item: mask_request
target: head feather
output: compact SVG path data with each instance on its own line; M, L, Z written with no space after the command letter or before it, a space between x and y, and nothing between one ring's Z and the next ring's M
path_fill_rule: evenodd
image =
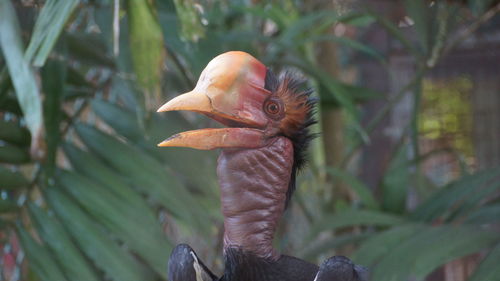
M278 78L274 75L272 71L268 69L266 75L266 79L265 88L281 99L285 108L285 114L283 118L280 122L280 133L292 141L294 150L294 160L290 182L287 194L287 205L292 194L296 186L296 176L299 171L306 163L306 152L310 142L317 136L310 132L310 126L317 123L313 116L315 111L316 99L310 96L314 90L306 87L306 80L290 72L286 72Z

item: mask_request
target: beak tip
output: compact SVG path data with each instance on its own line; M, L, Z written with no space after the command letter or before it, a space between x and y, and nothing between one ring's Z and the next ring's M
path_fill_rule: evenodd
M159 147L167 147L176 146L176 144L171 141L180 137L180 134L176 134L172 136L158 144L156 145Z
M159 108L158 108L156 112L158 113L167 111L165 109L165 105L164 105L162 106Z
M163 147L168 146L170 138L168 139L167 139L157 144L158 147Z

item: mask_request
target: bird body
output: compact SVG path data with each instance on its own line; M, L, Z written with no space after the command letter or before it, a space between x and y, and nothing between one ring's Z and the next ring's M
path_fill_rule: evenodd
M297 258L280 254L272 245L275 231L295 187L296 173L304 163L304 153L312 136L307 128L313 123L312 114L314 103L310 96L311 91L303 88L301 81L288 74L278 78L263 64L247 53L234 51L220 55L212 60L203 71L195 88L191 92L178 96L162 106L158 111L187 110L202 113L228 127L225 128L203 129L179 133L162 142L158 146L181 146L199 149L222 149L218 159L217 172L219 181L222 211L224 218L224 253L225 268L222 277L216 277L189 246L182 244L175 248L169 261L169 281L176 281L325 281L363 281L362 270L345 257L333 257L324 262L320 267Z
M256 280L265 281L313 281L319 269L317 265L309 263L297 258L285 255L279 255L276 260L266 259L261 258L253 254L237 248L229 248L225 249L225 268L223 276L218 280L223 281L252 281Z

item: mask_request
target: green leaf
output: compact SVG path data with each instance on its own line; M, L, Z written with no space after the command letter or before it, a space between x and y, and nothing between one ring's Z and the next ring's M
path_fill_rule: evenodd
M368 233L354 234L349 233L349 234L337 236L317 243L311 247L309 247L304 250L302 250L298 256L305 260L313 260L317 258L317 257L330 251L333 249L347 245L357 243L366 239L373 234Z
M405 0L404 2L406 10L414 23L414 27L417 33L420 42L421 48L424 54L428 54L430 48L431 42L431 29L432 23L429 17L432 13L428 2L424 1Z
M342 83L342 87L344 87L345 91L352 96L356 103L363 103L371 100L383 98L384 94L373 89L355 85L344 83Z
M138 189L147 194L155 202L159 203L166 208L173 214L191 225L206 226L206 214L200 208L196 208L197 204L189 193L173 174L163 168L161 163L134 147L126 144L115 139L90 126L78 124L75 127L78 134L90 150L101 157L111 166L129 179Z
M6 228L9 224L4 220L0 218L0 230L5 230Z
M127 0L127 9L129 16L129 26L130 46L133 64L138 83L146 92L149 97L146 102L152 99L158 101L160 100L161 69L164 59L163 38L163 34L157 19L153 12L151 4L146 0ZM146 108L152 108L151 105Z
M115 68L114 60L107 55L106 45L102 41L101 37L97 34L79 33L66 33L64 38L67 45L68 51L68 56L78 61L83 64L91 66L96 66L108 68Z
M466 197L475 192L475 189L480 187L491 180L500 175L500 168L495 168L478 172L472 175L468 175L461 178L441 189L427 199L416 208L411 215L412 218L423 221L432 221L448 213L453 206L463 201Z
M403 241L409 237L423 230L425 226L416 224L402 224L379 233L367 239L357 250L351 257L356 263L366 266L372 266L379 262L381 258L387 255Z
M95 83L87 80L85 76L87 69L86 67L74 67L66 65L65 75L66 79L65 83L63 99L65 101L70 101L82 97L88 98L93 96L96 92L98 90L96 86L99 82ZM67 48L63 49L68 53L67 52ZM63 47L67 47L64 44Z
M323 218L314 224L311 229L311 234L316 235L322 231L338 229L346 227L366 225L377 226L390 226L399 224L405 222L404 218L387 213L370 210L347 210L331 215L325 214Z
M75 200L79 202L94 218L108 229L112 234L125 243L128 247L151 265L156 271L159 274L166 278L165 264L172 249L161 230L160 226L153 215L152 217L149 211L141 209L142 205L135 205L130 201L126 201L116 197L113 192L102 186L100 186L88 179L71 172L61 172L57 180L67 193L71 194ZM130 188L120 190L122 193L133 192Z
M426 250L420 249L420 256L417 257L413 272L418 279L423 280L426 276L445 263L470 254L475 253L481 250L489 247L500 240L498 233L493 231L479 230L475 227L464 226L459 228L453 227L449 227L448 231L436 241L430 245L426 246Z
M12 81L10 78L7 67L5 66L5 62L2 62L2 67L0 71L0 111L4 111L9 112L15 115L20 116L22 115L22 111L16 99L11 96L10 93L13 88ZM0 50L0 58L2 54ZM0 48L1 50L1 45Z
M384 175L382 183L382 193L383 195L382 208L387 211L401 214L405 212L406 206L406 200L408 187L410 184L409 178L410 180L408 165L407 166L408 160L408 147L404 142L397 150L390 163L387 170Z
M7 199L0 199L0 213L4 213L17 211L18 210L18 206L17 205L14 201Z
M365 54L370 56L380 61L384 61L385 59L383 55L381 54L375 49L367 45L355 40L350 39L346 37L341 37L335 36L330 38L332 41L346 46L347 47Z
M177 0L174 0L175 8L177 13L176 14L180 22L181 28L180 33L183 38L190 41L197 42L201 38L205 37L205 29L201 22L201 16L197 10L196 4L201 5L198 3L196 3L192 0L185 0L181 1Z
M498 222L498 221L500 217L500 204L496 204L494 205L490 205L482 206L478 209L470 213L466 218L464 222L470 224L485 224L494 223Z
M138 208L138 212L145 213L151 211L141 195L130 191L130 186L126 184L122 176L118 174L93 155L78 148L72 144L66 143L62 147L66 156L69 160L73 169L77 171L78 173L94 180L108 189L113 192L114 196ZM154 212L149 214L154 217Z
M339 22L350 25L358 27L365 27L370 25L376 21L376 19L371 15L367 13L351 13L344 15L339 18Z
M17 171L13 171L2 166L0 166L0 189L14 189L27 186L29 183L27 179L21 173Z
M78 248L74 244L66 231L53 215L48 214L47 212L32 204L29 204L29 210L32 218L36 221L38 232L44 241L54 254L55 259L61 265L63 270L70 280L81 281L98 281L99 279L89 263L82 255Z
M144 220L144 223L157 224L156 215L140 194L131 190L131 187L124 180L129 178L127 176L123 177L115 172L107 165L89 153L79 149L70 144L64 144L63 147L65 154L68 158L72 166L79 174L84 175L88 178L92 179L99 185L113 193L113 196L126 203L130 206L134 206L133 209L143 216L141 220ZM153 232L151 235L158 237L157 233Z
M468 0L468 4L470 8L473 12L476 17L478 17L482 14L487 11L490 6L496 1L494 0Z
M60 123L62 119L62 102L65 89L66 71L66 63L61 61L49 60L49 62L43 67L42 72L43 90L45 94L44 105L44 117L46 133L47 152L45 162L45 167L49 175L52 175L54 171L56 163L56 156L59 140L60 142Z
M42 127L42 111L41 100L34 73L29 64L29 60L24 57L24 49L21 38L21 32L18 21L16 17L16 12L11 4L10 0L0 0L0 46L3 52L7 65L11 79L13 83L20 106L24 114L25 120L33 139L38 139L41 133Z
M436 268L448 261L476 252L490 245L499 239L497 233L490 231L478 229L470 226L442 226L438 227L427 227L401 242L386 255L381 258L372 275L374 281L396 281L405 280L410 276L415 276L417 280L421 280Z
M0 120L0 139L11 143L23 146L28 146L30 142L30 135L28 130L22 127L18 123Z
M280 6L274 5L251 5L253 6L245 5L236 6L236 9L244 14L249 14L265 19L273 21L279 28L280 30L285 29L291 24L298 19L296 14L292 15L286 11Z
M322 33L325 29L329 27L338 20L338 13L333 11L318 11L320 12L311 13L303 16L299 18L285 29L280 37L281 44L288 45L293 45L294 41L298 39L301 35L306 34Z
M190 187L195 188L199 199L205 200L209 204L216 205L210 210L216 210L218 216L220 213L218 184L215 171L217 155L217 151L198 151L186 148L167 149L157 147L157 144L169 136L179 132L195 128L189 123L177 112L168 113L164 118L157 115L153 116L145 128L149 137L149 142L144 143L143 149L149 152L149 154L159 159L164 162L175 171L177 176L187 183ZM178 159L184 159L184 161L178 161Z
M48 188L46 191L46 197L50 206L56 213L66 227L81 249L89 258L93 260L95 265L105 272L112 279L118 281L123 281L152 280L143 267L128 253L114 241L89 217L79 208L73 200L55 188Z
M353 97L349 95L346 89L340 81L321 70L304 60L295 60L286 62L289 64L299 68L316 79L320 86L319 94L321 99L322 105L329 106L342 106L352 118L352 126L357 131L364 142L368 142L368 135L359 122L358 117L357 109L354 103ZM333 103L331 102L333 97Z
M471 281L499 280L500 272L500 267L498 266L498 262L500 259L500 243L493 248L490 252L482 261L474 272L472 276L467 280Z
M462 218L462 216L466 216L470 211L477 208L485 198L489 198L493 196L500 188L500 174L487 184L483 185L477 187L474 193L469 196L461 203L460 207L452 212L450 216L447 217L447 220L454 220Z
M84 71L74 67L68 66L67 68L66 83L71 86L75 88L82 89L86 89L93 90L94 88L94 84L88 81L87 80L84 76Z
M158 148L157 145L163 139L180 131L184 131L188 129L193 129L195 128L177 113L169 113L166 118L162 118L157 115L152 116L146 125L145 132L141 130L135 113L112 103L97 99L92 102L92 107L95 113L119 134L136 143L152 156L165 163L174 170L180 173L178 177L183 177L183 180L191 184L201 194L216 193L216 182L214 170L214 161L216 157L213 152L203 152L186 149L168 149ZM218 200L218 193L213 196L203 196L203 198L209 199ZM181 158L186 161L176 161Z
M19 226L18 225L17 230L24 251L29 259L30 263L30 267L38 276L42 281L67 281L60 269L59 265L56 264L55 259L51 255L47 248L43 246L38 244L23 227Z
M360 52L370 56L380 61L384 61L385 59L383 55L373 48L367 45L355 40L350 39L346 37L342 37L330 35L320 35L318 36L314 36L303 42L306 43L312 41L317 42L326 41L330 41L344 45L349 48Z
M338 178L342 181L350 186L352 190L356 193L360 200L363 205L370 209L378 209L380 208L378 203L373 196L372 192L368 186L367 186L356 177L347 172L334 167L327 167L327 172L333 176Z
M144 139L144 133L141 129L137 120L137 116L132 112L128 111L113 104L100 99L94 99L91 103L92 108L95 113L102 119L112 127L116 132L125 137L131 140L136 142Z
M6 95L2 97L0 94L0 110L2 111L9 112L16 115L20 116L22 115L22 111L17 100Z
M0 72L0 102L3 98L7 97L8 93L9 90L12 89L12 82L9 75L8 76L8 71L5 65L5 61L3 59L1 51L0 53L0 65L2 66Z
M123 107L129 110L133 110L138 111L142 109L136 108L139 106L137 98L139 94L136 88L137 87L133 87L132 82L128 81L122 77L115 75L112 79L111 94L119 99L123 103ZM136 117L140 115L135 112ZM138 122L140 120L135 120Z
M382 27L386 29L388 33L401 42L403 45L414 57L419 58L421 57L421 54L411 41L408 40L405 36L395 24L391 22L385 17L381 15L376 13L370 12L369 15L373 16Z
M79 2L78 0L67 0L63 1L55 0L47 0L44 4L42 8L35 24L33 34L31 37L30 43L26 51L26 57L28 61L33 60L33 65L40 67L44 65L47 58L56 42L66 23L66 22L76 7Z
M14 145L6 144L0 144L0 162L2 162L12 164L22 164L26 163L30 161L30 156L27 150Z

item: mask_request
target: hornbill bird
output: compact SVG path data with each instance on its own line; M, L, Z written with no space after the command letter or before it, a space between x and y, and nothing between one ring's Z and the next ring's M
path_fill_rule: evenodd
M351 281L366 280L365 269L354 264L347 257L337 256L327 259L320 267L297 258L280 254L272 245L275 230L295 187L296 172L304 163L305 150L312 137L307 128L313 123L314 100L310 97L311 91L302 89L303 82L287 73L278 79L264 64L245 52L233 51L216 56L204 69L194 89L165 103L157 112L184 110L201 113L228 127L196 130L178 133L158 145L170 147L188 147L205 150L221 148L217 166L224 226L223 249L225 270L220 279L207 268L191 247L185 244L178 245L172 252L168 266L168 281Z

